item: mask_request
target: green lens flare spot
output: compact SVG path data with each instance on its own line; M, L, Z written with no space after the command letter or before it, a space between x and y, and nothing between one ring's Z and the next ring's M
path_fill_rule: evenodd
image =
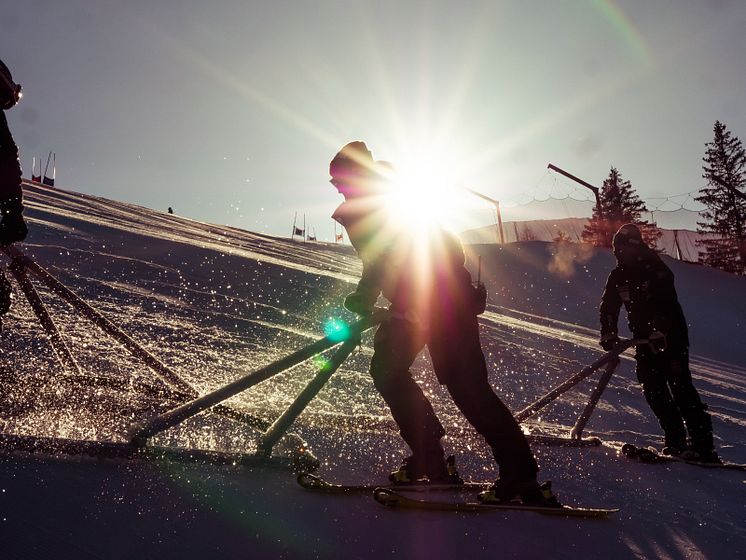
M333 318L329 318L324 326L324 334L330 339L335 342L340 342L348 339L350 335L350 330L347 324L339 319Z
M315 368L319 370L328 368L330 363L329 360L320 355L313 357L312 362Z

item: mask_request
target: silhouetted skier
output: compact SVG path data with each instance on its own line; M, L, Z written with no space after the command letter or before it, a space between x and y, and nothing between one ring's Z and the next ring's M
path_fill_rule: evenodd
M693 383L689 366L689 344L687 324L674 287L674 275L657 254L644 243L639 228L633 224L626 224L619 229L613 239L613 250L618 264L610 274L605 287L600 308L601 334L601 345L606 351L618 344L617 326L620 309L623 304L627 312L630 328L635 338L651 339L653 343L636 346L637 377L642 386L644 395L664 431L665 443L662 453L670 455L681 455L685 458L708 462L720 462L714 447L711 419ZM687 445L687 430L692 444Z
M22 214L23 208L22 202L21 171L18 155L18 149L10 132L4 111L8 110L15 106L22 96L20 85L15 83L9 70L1 60L0 62L0 123L0 245L7 246L15 242L25 239L28 231ZM4 275L0 270L0 329L2 325L1 318L10 309L12 289Z
M381 292L391 302L389 319L382 323L376 332L370 370L375 386L386 401L412 454L390 477L393 482L407 482L424 479L437 483L461 481L458 475L446 462L441 440L445 432L430 403L412 377L409 368L421 350L427 344L438 380L446 386L454 401L469 421L486 439L500 468L500 477L491 490L480 496L485 501L505 501L519 496L525 503L558 504L549 491L543 492L536 479L538 465L516 420L492 390L479 338L477 315L484 310L486 295L483 289L473 286L460 242L442 228L433 226L423 235L396 222L387 206L385 174L389 171L388 164L376 162L364 142L353 142L343 147L330 164L331 182L346 199L332 215L345 228L363 263L363 273L355 291L346 297L344 304L347 309L360 315L370 314Z

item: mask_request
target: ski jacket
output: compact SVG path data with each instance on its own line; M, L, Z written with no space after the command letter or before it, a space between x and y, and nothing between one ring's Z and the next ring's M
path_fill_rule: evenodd
M439 227L432 227L426 232L415 232L399 223L391 216L382 200L376 196L350 199L338 206L332 217L345 227L351 242L362 260L364 271L355 291L367 307L373 307L380 293L392 303L391 310L423 321L440 320L455 317L463 313L472 314L474 291L470 273L465 267L465 256L460 241L452 234Z
M620 309L623 304L628 314L629 327L635 338L647 338L654 330L664 334L669 348L688 348L689 344L686 320L675 290L673 273L655 252L646 247L641 259L633 266L618 266L609 274L603 294L600 309L601 335L616 333Z
M4 112L0 110L0 201L20 197L22 193L20 185L21 183L21 170L19 159L18 149L13 139L9 129L6 117Z

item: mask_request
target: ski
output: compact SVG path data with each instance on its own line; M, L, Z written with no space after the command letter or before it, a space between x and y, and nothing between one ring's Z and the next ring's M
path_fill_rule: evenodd
M408 484L344 484L329 482L322 478L309 473L300 473L297 478L298 484L306 489L322 493L337 494L369 494L380 488L384 488L407 492L460 491L477 491L486 490L492 482L465 482L461 484L432 484L428 483Z
M318 460L309 453L304 453L294 457L270 456L259 453L254 454L148 445L144 447L138 447L126 442L87 440L78 440L14 434L0 434L0 458L6 455L27 455L52 460L62 460L74 457L95 459L163 461L167 462L224 465L244 467L267 466L275 466L293 469L301 468L311 469Z
M492 504L477 502L456 502L425 499L426 500L417 499L405 496L389 488L379 488L374 491L374 499L383 505L394 508L439 511L471 512L506 511L528 511L546 515L568 517L603 518L620 510L616 508L589 508L563 505L556 507L531 505L516 503L508 503Z
M626 442L621 448L622 454L629 458L636 460L643 463L649 463L653 464L660 463L682 463L707 468L746 471L746 464L742 464L725 461L719 463L715 463L687 460L683 458L674 456L663 455L656 449L649 447L640 447Z

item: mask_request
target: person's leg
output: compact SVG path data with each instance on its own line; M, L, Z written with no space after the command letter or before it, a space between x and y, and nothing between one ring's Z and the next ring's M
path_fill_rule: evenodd
M665 436L665 446L673 449L684 450L686 446L686 431L681 413L675 403L667 382L665 362L662 362L659 356L654 354L647 348L638 348L636 355L636 372L638 380L642 386L643 394L651 409L657 418Z
M489 383L486 364L479 339L478 325L475 317L472 321L465 321L458 330L459 334L452 332L447 338L433 337L429 344L429 348L438 379L445 384L455 403L467 419L486 440L499 467L501 480L519 482L535 480L538 467L524 434L511 412L495 393Z
M714 452L714 447L711 416L707 412L693 383L689 366L688 349L666 353L667 361L667 378L673 398L685 422L691 441L692 449L700 454L709 455Z
M10 309L12 301L12 288L4 273L4 271L0 270L0 332L2 332L2 318Z
M405 320L391 319L381 324L376 334L374 341L374 354L372 359L370 372L375 386L387 404L404 440L411 449L414 455L408 460L411 472L420 475L445 469L444 453L440 441L445 432L430 403L412 377L409 368L424 345L422 333L417 330L413 324Z

